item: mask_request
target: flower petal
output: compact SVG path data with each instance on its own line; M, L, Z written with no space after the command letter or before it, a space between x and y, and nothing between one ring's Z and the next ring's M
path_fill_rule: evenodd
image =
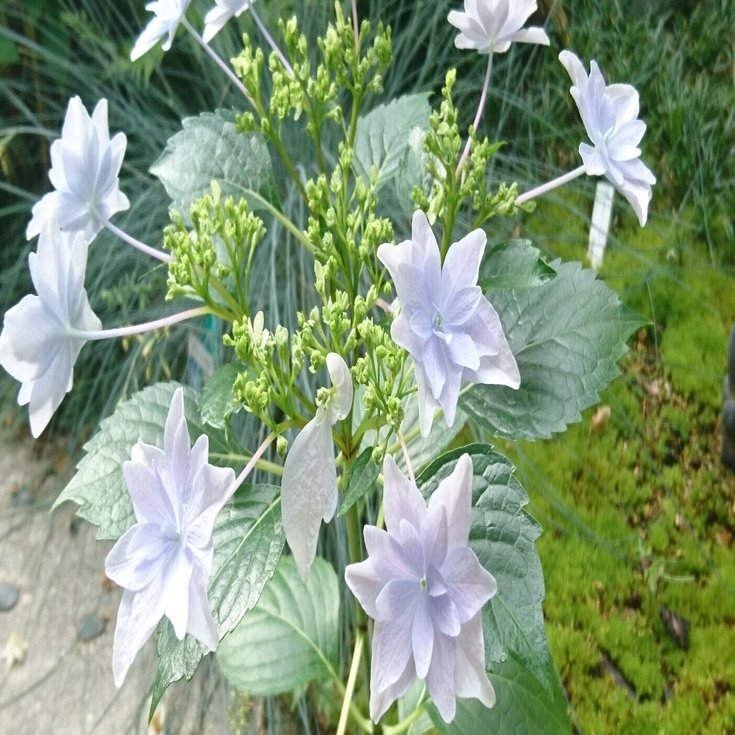
M295 439L285 460L281 489L281 501L284 532L300 575L304 580L308 579L309 570L315 556L320 525L322 520L329 521L335 512L338 498L331 427L323 411L319 408L315 417L308 423Z
M465 698L475 698L480 700L486 707L490 708L494 706L496 699L494 689L488 678L485 668L485 652L482 624L482 616L480 612L474 617L463 625L457 643L454 678L456 695Z

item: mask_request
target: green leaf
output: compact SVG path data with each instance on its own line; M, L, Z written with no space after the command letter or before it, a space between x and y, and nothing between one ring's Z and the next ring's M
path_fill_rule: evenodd
M211 181L216 180L220 185L223 196L233 195L236 199L249 189L273 205L278 201L268 149L262 137L257 134L248 135L237 132L234 112L219 109L215 113L203 113L197 117L185 118L182 122L182 130L170 138L162 155L150 168L151 173L160 179L172 201L172 207L181 212L187 222L191 203L209 191ZM250 199L252 209L258 209L257 199Z
M557 273L541 257L539 251L531 245L530 241L524 240L512 240L487 247L480 271L479 284L484 290L493 289L518 290L537 287L553 279Z
M79 506L78 515L98 527L97 538L117 540L135 521L132 506L122 473L122 463L130 458L130 450L139 439L146 443L160 447L163 443L163 431L174 391L180 386L176 383L158 383L135 394L128 400L120 403L113 414L101 422L98 432L84 445L85 455L77 465L77 472L57 499L52 509L66 501L76 502ZM222 432L204 431L196 404L196 393L185 387L185 412L192 443L198 436L208 433L210 441L210 453L226 456L233 452ZM228 466L226 462L212 461L221 466Z
M355 139L353 165L356 174L369 179L371 169L374 165L378 172L377 184L378 188L395 177L399 170L401 160L409 146L409 137L413 129L418 128L422 130L428 128L431 110L428 101L429 93L419 93L404 96L376 108L358 120Z
M267 485L246 486L239 490L233 502L227 505L217 517L213 533L214 553L212 572L208 589L209 602L221 639L236 627L246 613L256 605L265 586L275 572L284 544L284 537L281 521L279 488ZM158 642L159 668L154 688L151 712L155 709L166 688L172 683L184 677L190 680L207 649L189 634L181 642L177 639L170 622L165 617L159 626L160 633Z
M619 372L617 361L628 350L624 340L645 322L622 304L617 295L595 276L593 271L581 268L579 263L561 263L557 261L551 264L557 275L549 282L532 289L491 291L487 296L500 316L508 341L517 361L521 377L521 387L517 390L495 385L476 385L461 395L459 404L481 426L497 436L513 439L547 438L581 419L581 411L599 401L600 393Z
M373 448L368 446L357 458L351 466L348 473L346 491L336 517L342 516L362 497L375 486L380 470L372 458Z
M473 462L473 511L470 535L470 545L481 563L497 580L498 592L483 609L483 620L486 667L492 670L512 654L541 682L550 696L554 692L556 676L547 643L543 617L544 579L535 543L541 532L539 525L523 508L530 501L525 491L514 475L514 468L510 461L487 445L474 444L448 452L438 458L423 471L418 479L422 491L428 498L441 481L451 473L460 456L468 452Z
M283 556L271 581L265 588L257 605L242 620L238 626L220 645L217 655L223 674L235 687L254 696L266 696L280 693L300 687L317 678L334 677L338 658L338 635L339 589L336 575L331 565L319 557L314 560L307 583L302 582L291 556Z
M467 699L458 699L455 719L447 726L432 705L428 710L439 735L476 735L480 732L496 735L516 735L520 733L542 733L546 735L570 735L572 728L567 714L566 701L561 690L552 698L532 673L512 656L496 666L489 676L496 693L496 705L490 710L477 700Z
M209 426L220 429L225 429L227 418L243 408L233 395L233 387L236 377L248 367L240 361L233 361L218 368L202 389L200 399L200 412L202 421Z

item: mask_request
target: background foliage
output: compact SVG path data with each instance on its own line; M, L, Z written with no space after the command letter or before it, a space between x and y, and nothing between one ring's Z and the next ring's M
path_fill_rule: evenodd
M728 1L659 0L642 5L631 0L577 0L563 3L544 2L554 50L515 48L497 60L483 132L508 141L495 158L494 177L517 177L522 189L575 166L582 129L568 91L569 79L552 52L565 47L599 62L607 81L627 81L639 88L645 122L644 157L657 175L649 229L640 232L623 206L616 210L611 247L601 273L629 307L651 319L624 366L626 375L603 396L610 415L590 413L562 439L520 446L513 457L531 499L530 511L547 530L538 545L546 576L548 636L579 732L727 732L735 727L734 553L735 484L718 464L720 395L726 336L735 311L731 276L735 252L731 216L735 209L732 162L735 137L732 29L735 25L735 5ZM194 45L181 35L165 58L156 50L135 65L127 61L130 46L145 22L142 1L107 3L89 0L11 0L0 9L0 218L5 236L0 258L0 302L4 310L27 292L25 227L32 203L47 189L48 147L57 134L69 95L79 93L88 106L104 95L110 99L110 128L129 135L122 186L132 201L131 212L118 219L136 237L158 244L168 202L162 186L146 173L186 116L238 103ZM445 13L458 3L362 0L359 13L381 18L395 28L394 64L387 79L385 100L417 89L436 94L446 65L459 64L456 103L469 123L483 74L472 55L456 53ZM186 375L186 340L163 340L150 336L115 347L88 344L57 422L62 430L93 423L144 382ZM122 323L158 312L166 276L140 279L149 263L102 232L90 255L88 286L93 307L106 325ZM548 197L523 231L550 257L579 259L585 247L594 182L578 181L568 191ZM262 2L266 23L295 10L308 34L322 28L330 12L329 2L273 2ZM285 254L279 267L294 277L306 266L283 232L274 231ZM669 632L662 609L689 621L688 648ZM291 277L280 279L272 305L295 303ZM225 57L236 47L237 33L230 28L216 42ZM18 387L3 375L0 382L8 411ZM508 223L489 233L490 241L503 241L517 223ZM301 705L302 726L318 731L318 718ZM405 233L408 215L395 229Z

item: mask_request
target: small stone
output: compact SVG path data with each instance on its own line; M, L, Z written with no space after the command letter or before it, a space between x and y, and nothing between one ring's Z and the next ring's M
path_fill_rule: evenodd
M95 612L88 614L82 619L77 628L77 638L79 641L86 642L90 641L104 633L106 624L105 620Z
M33 494L27 486L21 485L16 491L12 493L12 502L15 507L28 507L34 504Z
M19 591L17 587L7 583L0 583L0 611L11 611L15 606L19 598Z

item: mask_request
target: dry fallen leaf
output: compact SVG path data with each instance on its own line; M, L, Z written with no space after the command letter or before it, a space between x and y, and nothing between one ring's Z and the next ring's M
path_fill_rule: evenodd
M721 528L716 531L715 536L717 544L721 546L730 547L732 543L733 539L733 534L729 529L725 528Z
M611 415L611 407L608 405L602 405L597 410L591 419L589 428L590 432L596 431L606 424Z
M14 631L9 636L1 657L5 660L7 670L11 669L14 665L22 663L24 660L28 645L26 641L17 633Z

